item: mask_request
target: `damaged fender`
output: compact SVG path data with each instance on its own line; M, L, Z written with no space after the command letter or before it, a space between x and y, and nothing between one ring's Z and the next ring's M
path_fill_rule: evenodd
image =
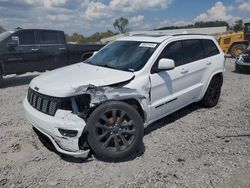
M149 106L148 102L150 99L150 81L148 77L147 78L143 78L139 85L138 89L134 89L127 87L132 84L134 85L133 81L130 80L125 83L118 83L114 85L108 86L97 87L93 85L84 86L76 88L75 87L75 92L79 94L87 94L91 96L90 104L90 108L94 108L103 103L109 101L113 100L122 101L128 99L134 99L139 102L140 105L144 113L145 121L146 123L147 121L147 116L149 109L148 105ZM122 86L126 84L126 87Z

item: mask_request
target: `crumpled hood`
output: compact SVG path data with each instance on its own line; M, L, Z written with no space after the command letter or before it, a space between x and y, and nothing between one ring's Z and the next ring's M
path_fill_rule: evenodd
M108 68L96 66L84 63L79 63L65 67L55 70L44 73L37 77L32 80L29 86L40 93L51 96L60 97L67 97L76 95L80 92L86 90L89 85L93 85L97 87L101 86L105 86L126 81L132 79L135 75L131 72L127 72Z

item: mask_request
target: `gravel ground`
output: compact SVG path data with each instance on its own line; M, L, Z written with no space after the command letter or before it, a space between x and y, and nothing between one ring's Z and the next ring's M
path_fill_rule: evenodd
M201 108L195 104L187 107L151 125L145 130L144 145L133 159L119 163L109 163L97 160L93 156L86 160L74 159L69 157L61 156L54 152L47 149L40 141L29 123L24 117L22 105L30 80L38 74L28 74L16 77L8 77L4 82L3 87L0 91L0 171L0 187L124 187L221 187L250 187L250 74L238 74L234 72L234 59L228 59L226 63L226 70L220 103L215 108L209 109Z

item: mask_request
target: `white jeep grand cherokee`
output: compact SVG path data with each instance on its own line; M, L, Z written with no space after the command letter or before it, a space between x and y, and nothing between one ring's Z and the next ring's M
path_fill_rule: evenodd
M45 73L32 80L27 96L23 102L26 116L35 129L50 139L58 152L76 157L87 157L90 150L103 159L111 161L121 160L130 156L142 143L144 128L153 122L192 103L199 102L204 107L212 107L217 104L220 96L223 81L224 61L224 54L213 37L202 35L181 34L171 35L152 35L142 34L123 38L110 43L87 61Z

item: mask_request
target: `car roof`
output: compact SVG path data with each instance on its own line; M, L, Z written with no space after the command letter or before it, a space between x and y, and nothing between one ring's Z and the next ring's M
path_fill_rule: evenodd
M185 36L183 37L188 36L188 38L201 39L199 38L208 39L213 39L213 37L208 35L203 34L189 33L176 33L172 34L156 33L146 33L138 34L138 33L130 36L129 36L118 39L116 40L121 41L137 41L146 42L161 43L166 40L171 38Z
M21 29L17 29L13 30L16 32L17 31L57 31L62 32L64 31L50 29L25 29L19 28Z

